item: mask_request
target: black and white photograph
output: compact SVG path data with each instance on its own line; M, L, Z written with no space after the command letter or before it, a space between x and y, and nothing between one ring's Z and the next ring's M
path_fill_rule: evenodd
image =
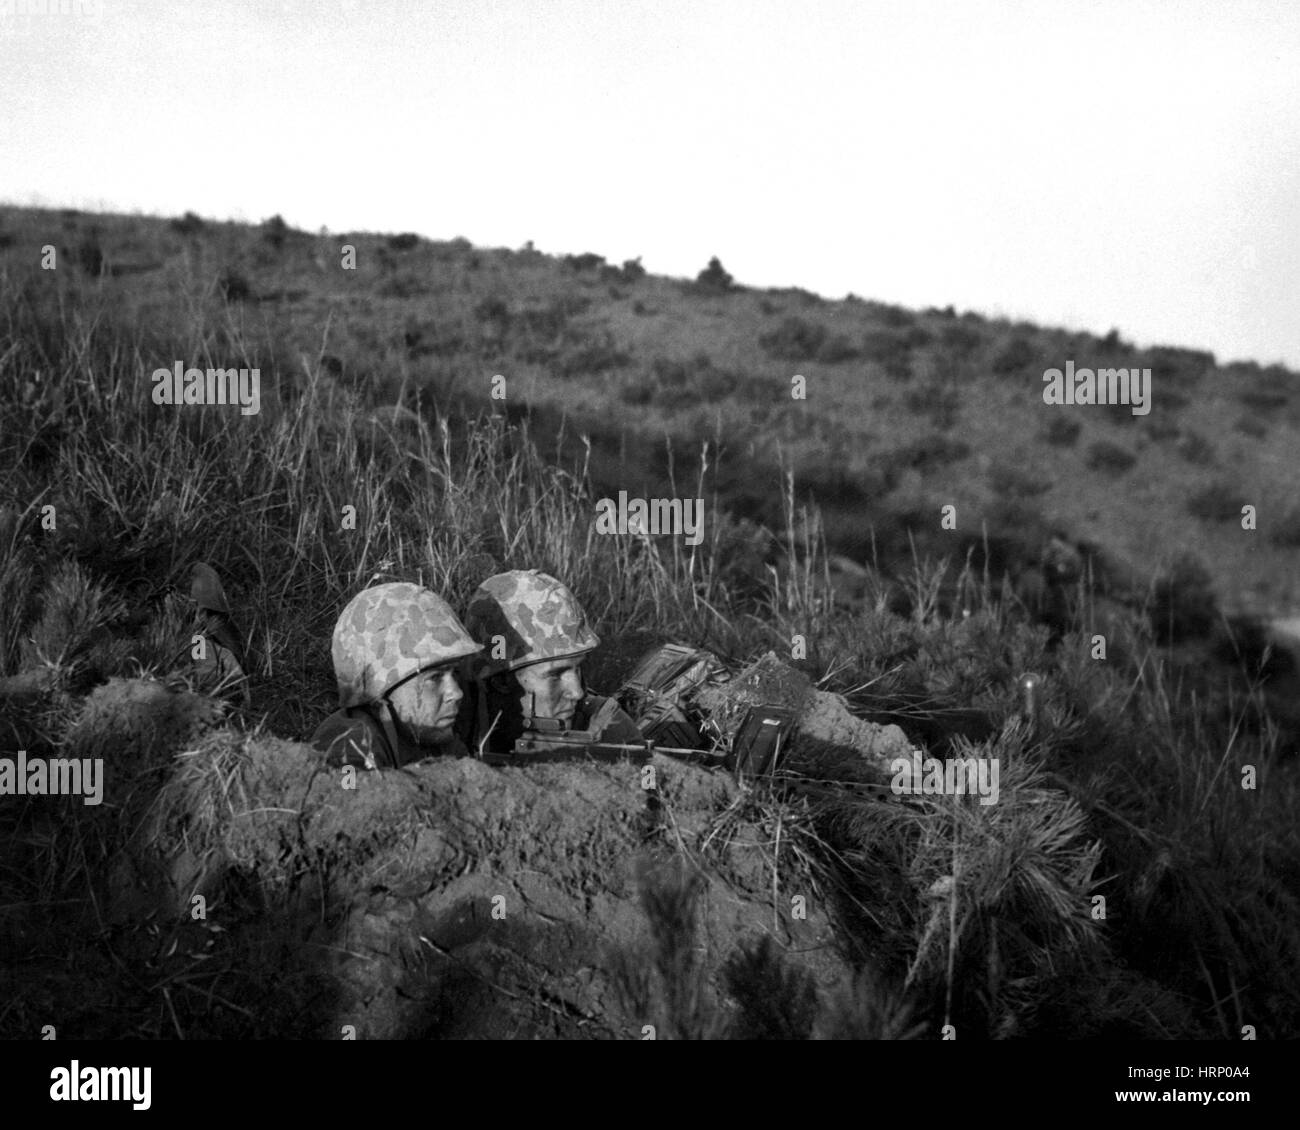
M1005 1109L1036 1104L1024 1063L1054 1064L1037 1085L1079 1110L1246 1105L1263 1085L1253 1049L1300 1036L1300 9L1282 0L0 0L0 1036L28 1058L0 1060L0 1089L51 1108L193 1110L182 1068L270 1072L262 1040L341 1045L286 1072L422 1072L417 1041L879 1041L878 1072L957 1104L935 1069L1021 1074ZM611 1076L662 1063L649 1051L608 1061ZM213 1112L242 1112L239 1094L212 1094Z

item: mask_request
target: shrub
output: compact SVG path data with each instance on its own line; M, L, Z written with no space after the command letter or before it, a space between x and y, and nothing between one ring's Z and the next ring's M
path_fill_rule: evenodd
M560 375L566 378L576 376L606 372L615 369L626 367L631 361L630 356L615 346L611 338L606 337L602 340L591 342L583 345L562 357L558 367Z
M905 406L914 413L928 417L936 428L942 431L948 430L956 423L960 409L960 397L956 388L928 385L909 392L904 399Z
M1271 541L1278 546L1291 549L1300 547L1300 506L1296 506L1285 512L1276 521L1271 523Z
M867 331L863 338L862 354L867 358L881 364L889 376L896 379L906 379L911 376L910 367L911 349L906 335L890 330Z
M1245 498L1237 488L1225 480L1220 479L1193 493L1188 500L1187 509L1192 516L1207 521L1228 522L1240 519L1242 507L1246 504Z
M483 299L473 310L474 318L481 323L496 323L503 327L509 324L511 317L509 309L505 301L499 297L494 296Z
M1081 424L1077 419L1073 419L1062 416L1055 416L1049 423L1044 437L1048 443L1057 446L1072 446L1076 443L1081 430Z
M734 287L734 279L724 268L717 257L712 257L705 269L698 274L695 281L695 288L698 293L707 294L722 294L730 292Z
M1215 366L1215 359L1213 353L1170 347L1155 347L1147 351L1146 367L1150 367L1152 385L1167 384L1177 387L1188 387L1197 384L1205 374Z
M1086 461L1088 468L1118 475L1126 472L1136 463L1136 456L1125 447L1106 441L1099 441L1089 446Z
M74 254L74 258L79 267L88 274L98 276L106 272L106 264L102 249L98 241L92 238L79 244Z
M648 316L654 312L640 300L635 300L632 306L633 314L640 316Z
M780 328L760 336L759 345L772 359L798 361L815 358L826 342L827 334L825 327L796 316L784 318Z
M1051 489L1052 483L1046 476L1036 475L1023 468L995 461L989 472L990 485L996 494L1003 497L1018 498L1034 497Z
M421 296L431 293L432 287L427 277L421 273L405 269L381 281L376 288L376 292L380 297L404 299Z
M1134 348L1132 343L1124 342L1117 328L1112 328L1099 344L1099 349L1107 354L1124 353L1132 353Z
M940 336L940 341L949 353L958 358L967 357L979 348L984 340L982 334L968 325L959 323L943 327Z
M1148 434L1152 439L1161 442L1176 438L1182 434L1181 429L1176 420L1161 413L1153 417L1147 417L1145 426Z
M860 356L860 351L853 346L844 334L836 334L828 337L818 349L816 355L816 361L826 364L833 364L855 359Z
M565 255L562 260L563 264L568 268L577 272L596 270L606 264L604 257L593 253L584 253L577 255Z
M1021 337L1015 337L1010 340L992 361L991 369L995 375L1003 376L1022 372L1035 360L1036 352L1031 342Z
M1267 427L1263 422L1252 417L1241 417L1234 424L1234 430L1253 438L1261 439L1266 437L1268 431Z
M243 275L232 269L227 268L221 272L217 280L217 288L226 302L245 302L253 299L253 291L251 285Z
M262 237L268 244L277 250L281 249L292 230L281 215L277 214L262 222Z
M1150 616L1152 628L1163 642L1176 643L1186 639L1202 637L1208 633L1217 620L1217 604L1208 570L1194 555L1184 554L1175 560L1169 571L1158 578L1153 588Z
M621 282L631 284L645 277L647 273L641 262L641 257L639 256L634 259L625 260L621 267Z
M187 211L181 218L172 219L169 226L175 231L186 236L197 234L205 229L204 221L197 215L191 211Z
M871 303L871 310L880 324L885 327L895 329L912 327L915 323L915 315L908 309L894 305L879 303Z
M1193 465L1206 466L1214 463L1216 456L1214 445L1201 434L1192 430L1188 430L1178 445L1179 454L1187 461Z
M1240 391L1236 398L1245 406L1261 412L1274 411L1285 407L1289 402L1290 398L1288 392L1264 388L1256 388Z
M649 381L637 380L623 386L620 392L620 398L624 403L635 406L642 406L650 403L654 395L655 390Z
M414 233L407 232L394 235L388 238L387 246L393 250L403 252L416 248L421 243L421 237Z
M923 472L955 462L967 457L971 452L970 445L964 441L952 439L942 434L931 434L903 447L887 453L883 460L886 466L893 464L909 467Z
M463 336L455 331L440 332L433 322L410 322L403 334L403 343L409 357L413 359L426 356L447 357L460 351L466 345Z

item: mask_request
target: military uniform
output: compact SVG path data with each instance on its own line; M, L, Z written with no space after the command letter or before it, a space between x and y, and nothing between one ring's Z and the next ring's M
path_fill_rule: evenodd
M532 664L584 656L601 643L587 621L585 613L569 589L554 577L534 569L505 572L486 579L472 597L465 618L466 628L483 649L466 661L466 693L457 727L471 750L475 750L492 728L487 702L487 679L496 674L513 672ZM615 700L587 694L577 705L568 729L596 732L594 736L611 743L640 743L641 731Z
M336 711L322 722L311 736L311 744L326 754L327 763L333 766L352 765L369 769L395 768L433 756L466 756L468 752L464 744L454 734L433 746L416 745L402 740L389 719L382 718L364 706Z
M323 721L313 734L310 743L324 753L330 765L350 764L370 769L393 768L439 754L466 755L465 746L451 734L435 743L416 745L399 734L388 697L397 687L424 671L456 663L481 650L448 605L429 590L407 583L389 583L366 589L351 601L340 616L333 635L332 656L340 697L340 709Z

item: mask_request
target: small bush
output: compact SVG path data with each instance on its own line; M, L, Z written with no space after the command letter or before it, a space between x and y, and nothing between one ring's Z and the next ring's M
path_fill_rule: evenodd
M697 275L694 286L697 292L703 294L723 294L728 293L734 289L734 279L724 268L717 257L712 257L705 269Z
M576 272L593 271L606 265L605 257L592 253L583 253L578 255L565 255L562 260L563 264L568 268Z
M86 273L93 276L98 276L106 273L106 262L100 244L93 238L79 244L74 254L74 258L78 266Z
M1125 354L1133 352L1133 344L1123 340L1117 328L1112 328L1105 337L1100 340L1099 349L1108 354Z
M1205 466L1211 465L1215 462L1216 456L1214 445L1201 434L1192 430L1188 430L1178 445L1177 449L1182 457L1188 462L1194 465Z
M1240 433L1261 440L1267 436L1268 428L1263 422L1252 417L1241 417L1234 424L1234 429Z
M624 403L635 406L643 406L650 403L656 391L649 381L637 380L623 386L620 392L620 398Z
M381 281L376 288L376 292L380 297L406 299L426 295L432 292L432 286L428 278L421 273L404 269Z
M1110 474L1120 475L1126 473L1135 463L1137 457L1125 447L1106 441L1099 441L1089 446L1086 461L1089 469L1103 471Z
M1077 442L1081 429L1081 423L1076 419L1072 419L1062 416L1055 416L1049 423L1044 437L1050 445L1065 447L1072 446Z
M631 363L630 355L617 348L609 337L603 340L589 343L578 348L562 357L558 366L560 375L567 378L577 376L601 373L625 367Z
M474 307L473 315L479 323L494 323L504 327L508 325L511 319L509 308L505 301L499 297L493 296L484 299Z
M281 215L277 214L262 222L262 239L276 250L281 249L292 230Z
M1216 522L1228 522L1240 520L1242 508L1246 503L1245 498L1237 488L1225 480L1218 480L1191 494L1187 504L1187 511L1193 516L1202 520Z
M759 346L774 360L800 361L815 358L826 343L827 333L825 327L796 316L786 317L778 329L759 336Z
M1155 416L1146 418L1145 428L1150 438L1158 442L1162 442L1177 438L1182 434L1182 430L1175 419L1162 414L1156 414Z
M960 411L960 396L955 388L930 385L909 391L903 400L910 412L928 417L936 428L942 431L947 431L955 425Z
M940 434L931 434L887 454L884 458L885 465L895 464L912 468L923 472L956 462L970 455L971 449L968 443Z
M906 379L911 376L910 365L911 348L906 335L892 330L867 331L862 340L862 355L871 360L880 363L888 375L896 379Z
M246 302L252 300L254 296L252 286L243 275L232 269L227 268L221 272L217 280L217 288L223 299L227 302Z
M1270 540L1277 546L1289 549L1300 548L1300 506L1294 507L1280 515L1276 521L1270 522L1271 533Z
M191 211L187 211L182 217L171 219L169 226L175 231L186 236L198 234L204 230L205 224L201 218Z
M1022 468L996 461L989 471L989 481L994 492L999 496L1013 498L1025 498L1037 496L1049 490L1053 484L1046 476L1036 475Z
M1218 619L1217 604L1208 569L1193 555L1185 553L1175 561L1168 572L1159 577L1154 585L1150 614L1152 628L1162 642L1173 643L1206 636Z
M959 323L943 327L940 336L940 340L945 349L953 356L960 359L967 357L980 348L983 342L983 334L967 325Z
M1024 338L1015 337L1008 342L992 361L991 369L995 375L1004 376L1022 372L1035 360L1036 352L1031 342Z
M1244 390L1238 393L1237 399L1245 406L1254 410L1262 412L1274 411L1286 407L1290 400L1288 392L1263 388Z
M915 323L915 315L908 309L894 305L879 303L872 303L871 309L877 320L884 327L894 329L904 329L912 327Z
M654 312L640 300L635 300L632 306L633 314L640 316L648 316Z
M828 337L818 349L816 355L816 360L821 363L832 364L840 363L860 357L860 351L853 346L845 335L836 334Z
M390 249L401 252L409 251L420 245L421 238L418 234L406 232L394 235L388 238L387 245Z
M1168 347L1155 347L1147 351L1146 367L1151 367L1151 386L1164 385L1186 388L1194 386L1216 365L1214 355L1208 352Z

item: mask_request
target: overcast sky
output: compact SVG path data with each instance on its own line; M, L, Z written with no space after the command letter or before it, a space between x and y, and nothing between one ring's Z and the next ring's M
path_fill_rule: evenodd
M982 312L1213 350L1221 361L1248 358L1300 367L1300 5L1266 0L1056 3L709 0L220 0L0 0L0 201L259 220L277 212L299 228L408 230L487 245L637 257L654 273L692 276L715 254L740 282Z

